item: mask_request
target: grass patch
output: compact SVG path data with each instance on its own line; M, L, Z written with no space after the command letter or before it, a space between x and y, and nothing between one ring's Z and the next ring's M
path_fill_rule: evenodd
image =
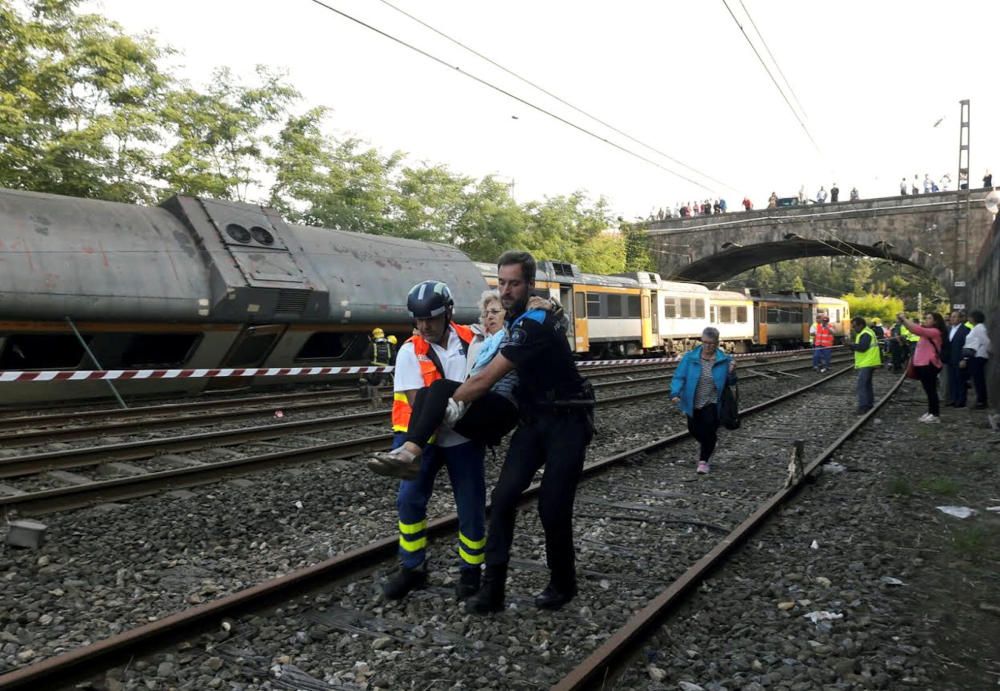
M978 561L990 550L991 532L981 527L971 526L957 529L953 531L952 540L955 551L962 557L970 561Z
M922 480L919 484L919 489L923 491L942 496L954 496L958 493L959 489L957 482L950 478L934 477Z
M896 477L890 481L888 489L890 495L905 496L911 496L913 493L913 487L909 481L909 480L903 477Z

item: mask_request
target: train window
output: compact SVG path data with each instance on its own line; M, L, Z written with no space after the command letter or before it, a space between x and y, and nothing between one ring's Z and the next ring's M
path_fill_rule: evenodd
M325 332L316 332L309 337L294 359L298 362L308 360L325 360L341 358L359 336L352 334Z
M640 318L641 314L640 297L635 295L629 295L627 298L627 317L632 318Z
M48 369L73 369L80 365L85 356L85 350L75 335L33 334L15 334L7 337L0 358L0 369L25 370ZM83 340L89 344L92 339L92 335L83 335Z
M622 317L622 304L623 296L617 295L606 295L607 307L607 317Z
M732 323L732 307L728 306L722 306L718 308L719 310L719 323Z
M121 358L121 366L127 368L156 367L175 367L180 366L187 361L196 344L201 340L201 334L197 333L189 334L139 334L132 337Z
M705 319L705 301L701 299L694 300L695 306L695 317L701 319Z
M766 323L779 323L780 317L780 312L779 308L773 306L769 306L766 310Z
M747 314L747 306L738 306L737 309L737 316L736 321L740 323L745 323L748 321Z
M668 319L672 319L677 317L677 298L667 297L664 300L664 317Z
M587 317L585 293L574 293L575 313L575 319L582 319Z
M692 318L692 300L689 298L680 298L680 318Z
M600 318L604 316L601 307L601 295L594 293L587 293L586 296L588 318Z

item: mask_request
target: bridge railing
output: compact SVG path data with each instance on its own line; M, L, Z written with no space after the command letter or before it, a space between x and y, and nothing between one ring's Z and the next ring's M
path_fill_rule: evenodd
M914 211L939 209L966 203L982 203L988 189L941 192L927 194L874 198L854 201L759 209L729 212L722 214L705 215L648 222L641 226L651 235L721 228L728 226L749 225L774 220L818 218L838 216L847 217L862 215L878 216L879 212L888 211L895 213L908 210Z

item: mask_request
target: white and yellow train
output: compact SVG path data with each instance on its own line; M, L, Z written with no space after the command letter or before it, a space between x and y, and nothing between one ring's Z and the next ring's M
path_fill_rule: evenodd
M569 342L576 353L596 357L611 357L682 352L695 344L706 326L718 327L723 345L732 352L797 347L809 342L809 328L820 314L828 314L837 334L848 334L850 316L848 303L838 298L816 296L809 293L784 293L766 294L711 290L701 284L665 281L657 273L641 272L608 276L581 273L575 265L542 260L537 267L536 294L559 299L570 321ZM496 266L488 263L476 263L489 285L497 285Z

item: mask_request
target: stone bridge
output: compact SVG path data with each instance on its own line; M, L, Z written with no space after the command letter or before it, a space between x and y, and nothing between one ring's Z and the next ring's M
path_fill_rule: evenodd
M938 279L956 305L968 302L968 285L982 244L990 236L993 219L983 202L988 190L970 190L758 210L653 222L646 226L650 242L659 259L659 271L662 277L716 284L756 266L804 257L841 255L879 257L922 268Z

